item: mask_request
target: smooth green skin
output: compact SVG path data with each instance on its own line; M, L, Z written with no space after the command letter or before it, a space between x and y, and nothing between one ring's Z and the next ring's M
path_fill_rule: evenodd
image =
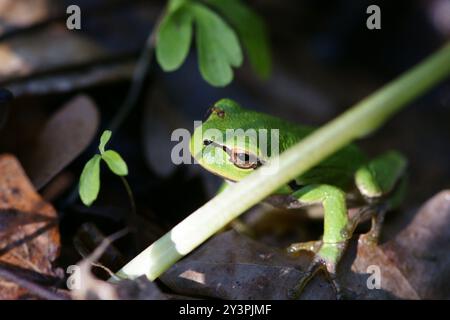
M277 191L278 199L282 196L281 206L294 207L315 204L322 204L324 211L324 233L321 246L317 253L319 260L324 261L330 266L328 270L333 271L342 254L343 249L335 245L345 243L352 235L352 230L347 212L346 197L348 193L353 192L356 187L362 197L372 203L392 191L403 174L406 167L406 159L396 151L389 151L369 162L365 156L354 144L345 147L316 166L295 179L295 184L289 184ZM221 99L211 109L211 113L207 119L200 127L196 128L190 143L190 151L196 161L207 170L229 181L237 182L253 172L253 168L245 169L239 168L230 160L230 156L222 148L235 148L253 154L263 163L269 160L271 147L269 143L267 148L267 152L251 139L242 139L248 129L268 129L268 142L271 141L270 129L279 129L279 154L298 142L312 132L314 128L291 123L269 115L245 109L235 102L228 99ZM226 129L243 129L241 133L227 136ZM222 162L210 161L215 157L221 157ZM202 144L204 140L215 142L206 146Z

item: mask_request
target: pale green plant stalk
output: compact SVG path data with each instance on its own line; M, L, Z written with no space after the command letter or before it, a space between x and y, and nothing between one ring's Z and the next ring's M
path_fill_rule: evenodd
M327 157L354 140L362 137L378 128L390 117L414 99L421 95L447 77L450 73L450 42L444 47L420 64L374 93L291 148L259 169L240 182L228 188L182 221L169 232L146 249L121 269L117 275L121 278L135 278L145 274L150 280L154 280L178 260L190 252L245 211L271 194L275 190L306 171ZM264 171L264 166L273 173L268 176Z

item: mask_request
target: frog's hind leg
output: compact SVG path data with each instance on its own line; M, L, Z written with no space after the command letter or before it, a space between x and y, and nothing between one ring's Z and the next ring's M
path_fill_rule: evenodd
M404 156L395 151L389 151L372 160L358 169L355 174L355 183L359 191L367 200L372 208L371 213L372 222L370 231L361 239L370 243L376 244L379 238L382 224L387 211L394 209L401 203L406 186L405 173L407 162ZM359 217L356 217L352 224L356 227Z
M345 193L337 187L329 185L311 185L303 188L294 193L293 196L302 204L308 205L313 204L322 204L324 211L324 232L322 241L291 245L287 250L291 253L301 250L313 251L315 256L305 275L290 293L293 298L297 298L301 293L311 278L320 270L324 270L331 281L338 296L340 296L340 287L336 279L336 268L345 250L348 240L352 236L349 232L350 228L346 204Z

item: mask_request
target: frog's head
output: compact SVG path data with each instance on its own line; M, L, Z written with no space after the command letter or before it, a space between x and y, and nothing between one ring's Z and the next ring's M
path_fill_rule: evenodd
M208 118L200 126L196 128L190 142L190 152L196 160L201 166L215 174L232 181L238 181L242 179L259 167L264 161L257 144L257 131L249 127L249 119L253 118L252 113L242 108L235 102L229 99L222 99L216 103L210 109Z

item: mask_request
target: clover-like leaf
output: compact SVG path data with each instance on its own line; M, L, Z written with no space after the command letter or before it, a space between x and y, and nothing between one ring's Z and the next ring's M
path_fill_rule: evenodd
M204 79L212 85L217 86L224 86L230 83L233 78L233 74L232 67L238 67L242 64L243 58L242 52L238 38L233 30L220 16L210 9L203 5L199 4L191 4L189 7L194 17L196 25L196 37L200 71Z
M156 43L156 58L159 64L164 71L173 71L177 69L182 65L188 54L192 38L192 16L189 11L181 7L174 12L166 15L160 25Z
M97 198L99 193L100 187L100 164L101 156L96 153L86 164L82 172L80 179L79 190L79 194L82 201L86 206L90 206Z
M99 150L102 155L105 151L105 147L106 145L109 141L111 137L112 133L110 130L105 130L102 134L100 139Z
M240 40L245 48L253 68L261 77L265 78L269 75L271 68L271 59L267 34L265 26L261 18L240 0L203 0L204 4L200 1L178 0L169 0L166 14L159 26L156 43L156 59L164 71L173 71L179 68L187 57L192 40L193 23L195 23L196 38L200 73L209 84L221 87L230 83L233 78L233 67L239 67L242 63L243 57ZM217 9L217 13L211 9Z
M270 48L265 25L260 16L239 0L205 0L207 4L218 10L235 29L246 50L253 68L261 77L267 77L271 70L271 59Z
M115 151L111 150L108 150L102 154L102 158L107 164L110 170L115 174L119 176L126 176L128 173L128 168L126 163L119 154Z

